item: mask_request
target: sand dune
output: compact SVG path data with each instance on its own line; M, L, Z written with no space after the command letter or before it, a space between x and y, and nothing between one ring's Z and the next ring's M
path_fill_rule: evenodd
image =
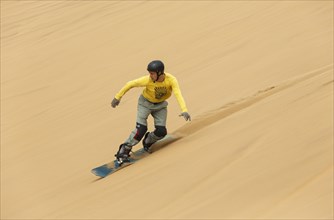
M333 1L208 1L146 1L1 1L1 219L333 219ZM176 75L193 120L188 123L178 116L180 109L174 97L169 100L168 131L177 140L137 163L104 179L98 179L89 172L92 168L113 159L113 154L134 127L137 99L142 89L134 89L128 92L116 109L110 108L110 102L115 94L127 81L146 74L146 64L153 59L161 59L166 63L166 71ZM153 130L152 119L148 128Z

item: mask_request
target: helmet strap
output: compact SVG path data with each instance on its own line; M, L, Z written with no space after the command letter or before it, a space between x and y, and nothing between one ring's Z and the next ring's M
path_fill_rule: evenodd
M154 83L159 80L159 77L165 73L159 72L157 72L157 78L154 82Z

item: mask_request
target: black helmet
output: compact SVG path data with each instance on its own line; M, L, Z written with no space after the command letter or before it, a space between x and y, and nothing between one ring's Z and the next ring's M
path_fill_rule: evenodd
M159 76L163 74L164 72L164 65L162 61L158 60L153 60L155 61L151 61L148 65L147 70L151 72L156 72L158 75Z

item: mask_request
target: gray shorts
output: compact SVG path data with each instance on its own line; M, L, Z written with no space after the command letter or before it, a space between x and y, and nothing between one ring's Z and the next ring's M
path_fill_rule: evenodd
M158 103L151 103L142 95L141 94L138 100L137 113L137 123L147 126L147 119L149 115L152 115L154 119L154 125L157 126L166 126L167 114L167 109L168 103L169 102L165 101Z

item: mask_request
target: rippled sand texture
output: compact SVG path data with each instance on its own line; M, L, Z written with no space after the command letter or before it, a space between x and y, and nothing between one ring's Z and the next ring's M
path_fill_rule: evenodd
M333 1L327 1L122 1L1 1L1 219L333 219ZM146 64L153 59L161 59L166 63L166 70L177 77L193 121L186 122L178 116L180 109L174 97L169 99L168 132L179 139L148 157L104 179L98 179L89 172L92 168L112 160L118 147L127 137L135 125L137 99L142 89L138 88L129 91L115 110L109 106L112 98L126 82L146 74ZM155 129L150 118L149 130ZM141 143L133 149L140 149Z

